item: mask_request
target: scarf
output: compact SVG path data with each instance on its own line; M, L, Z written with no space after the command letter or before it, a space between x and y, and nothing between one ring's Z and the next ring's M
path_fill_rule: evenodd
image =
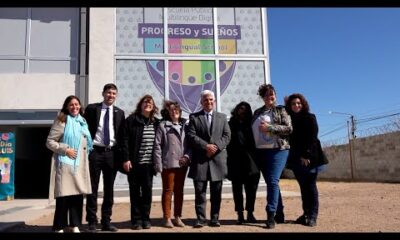
M86 136L87 140L87 147L90 152L93 148L93 142L89 131L88 126L84 118L80 115L74 117L70 115L67 115L63 138L62 137L62 142L66 144L71 148L77 150L77 155L76 159L72 159L65 155L59 155L59 163L65 164L73 166L73 173L75 173L77 168L80 163L80 158L82 135Z

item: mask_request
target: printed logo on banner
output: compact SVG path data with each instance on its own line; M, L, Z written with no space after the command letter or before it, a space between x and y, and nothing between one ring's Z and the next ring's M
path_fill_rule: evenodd
M168 78L170 99L178 101L183 111L190 113L201 110L200 101L200 92L206 89L215 90L215 61L171 61L170 59L168 68L169 72ZM214 28L213 24L192 24L181 23L177 24L168 24L168 53L195 54L214 54ZM162 23L147 23L139 23L138 30L138 37L144 39L144 49L145 53L163 53L164 29ZM241 39L240 25L232 25L218 25L219 49L219 53L224 54L233 54L237 52L236 41ZM164 95L165 84L164 79L164 61L160 60L146 61L146 66L153 82L162 95ZM220 73L220 89L222 95L232 79L235 67L235 61L220 61L219 69ZM186 15L192 18L196 15Z
M13 198L14 194L14 174L15 144L15 139L13 133L0 133L0 200L4 200L4 199L8 200Z

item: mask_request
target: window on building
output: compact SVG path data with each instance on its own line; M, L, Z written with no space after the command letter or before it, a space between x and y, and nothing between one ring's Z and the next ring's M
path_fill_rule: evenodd
M127 114L134 111L136 107L136 104L144 94L150 94L153 98L157 106L161 106L165 89L164 72L164 61L160 60L117 60L116 65L116 81L118 88L118 106L125 110Z
M217 109L229 115L233 107L241 101L248 101L254 108L261 104L257 96L257 90L260 84L269 82L269 64L266 34L266 22L263 8L116 8L116 81L121 93L117 103L128 113L132 112L141 95L150 94L155 97L160 107L163 99L177 100L181 105L184 115L200 110L200 92L206 89L214 91L216 95Z
M79 8L0 8L0 73L67 73L76 74L78 70L79 28Z

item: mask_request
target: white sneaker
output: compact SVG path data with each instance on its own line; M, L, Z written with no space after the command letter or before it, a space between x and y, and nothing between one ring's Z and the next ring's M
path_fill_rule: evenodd
M60 230L56 230L53 232L60 233L64 233L64 230L62 229Z
M73 227L72 232L75 233L80 233L80 231L78 227Z

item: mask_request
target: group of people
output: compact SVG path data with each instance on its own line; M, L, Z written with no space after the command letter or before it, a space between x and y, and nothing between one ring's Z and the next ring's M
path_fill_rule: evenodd
M206 195L209 181L211 207L208 225L212 227L220 227L219 217L223 180L227 178L232 181L232 189L235 207L238 217L237 224L258 222L253 214L258 186L261 172L267 185L266 228L274 228L276 223L285 222L279 179L285 167L292 169L301 189L303 213L295 222L308 226L316 226L318 211L318 192L316 182L318 174L327 162L318 139L318 127L315 115L309 112L309 105L303 95L295 93L285 99L285 106L277 105L275 88L269 84L263 84L259 87L258 94L264 101L264 105L253 112L248 102L241 102L232 110L229 122L226 115L215 110L215 97L213 91L205 90L201 92L202 111L190 114L189 119L182 118L182 111L178 101L164 100L163 107L160 112L151 95L145 95L139 100L133 113L126 118L123 110L114 105L118 92L117 86L111 83L105 85L102 92L103 102L88 105L84 112L78 97L71 95L66 98L60 112L51 128L46 145L53 152L50 188L50 198L56 198L56 206L52 231L63 232L69 227L74 232L79 232L82 222L83 200L86 195L86 218L89 232L98 231L97 202L100 174L103 174L103 202L101 208L101 231L119 231L111 222L115 178L118 171L127 175L129 186L132 230L151 229L150 210L151 212L153 176L161 173L162 185L162 194L163 226L169 228L186 226L182 219L185 177L192 178L195 192L195 203L196 221L192 227L201 228L207 224L206 209L207 200ZM243 187L246 195L246 203L244 208ZM174 207L172 216L172 195L174 200ZM247 220L243 215L247 210ZM156 116L160 113L162 118Z

